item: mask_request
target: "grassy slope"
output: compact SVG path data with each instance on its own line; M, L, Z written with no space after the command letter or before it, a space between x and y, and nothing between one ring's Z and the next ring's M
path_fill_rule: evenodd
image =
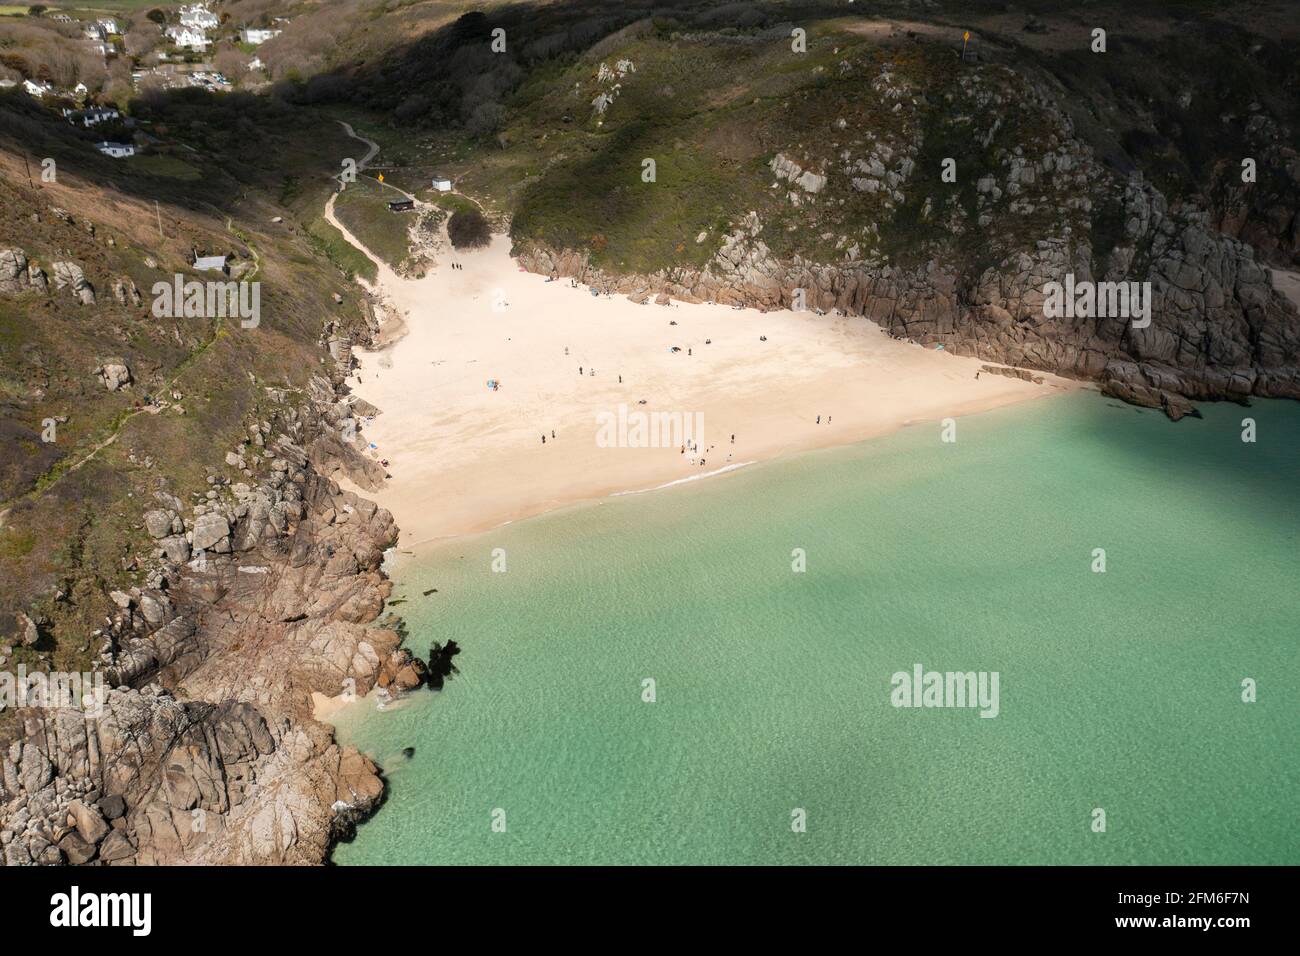
M512 104L511 148L499 156L487 147L466 181L517 204L513 235L565 247L592 249L597 264L640 273L708 259L723 227L753 209L769 224L762 238L779 254L834 262L845 237L869 247L863 228L878 224L882 251L896 260L921 261L938 251L976 266L991 255L979 236L950 237L940 215L923 222L920 210L926 198L974 210L974 183L995 167L998 149L1020 150L1031 160L1055 144L1043 113L1023 100L1021 80L993 65L978 68L982 77L1005 90L1001 126L987 148L974 135L988 123L956 80L975 71L961 66L946 43L928 42L892 49L834 32L831 23L810 33L809 54L797 58L776 43L757 49L695 46L660 35L625 46L605 59L627 56L638 65L601 125L589 118L591 62L543 74L521 88ZM1105 161L1116 157L1109 142L1119 139L1125 161L1141 167L1173 196L1193 195L1212 180L1217 166L1240 155L1247 103L1277 101L1277 84L1295 88L1296 67L1279 62L1280 46L1249 57L1249 41L1199 33L1174 40L1116 44L1104 60L1089 53L1009 58L1021 71L1050 73L1070 89L1126 114L1082 129ZM787 189L773 190L766 163L778 150L817 171L833 168L838 150L862 155L863 134L906 140L912 130L865 83L887 60L900 81L922 94L913 122L923 129L916 173L903 190L908 200L896 212L883 209L879 195L853 192L834 174L814 213L780 201ZM1055 202L1026 217L1001 215L996 225L1006 252L1045 235L1060 211ZM1261 172L1262 191L1295 195L1281 168ZM955 188L939 183L937 172L943 157L956 157L961 169ZM1169 75L1183 77L1151 89L1152 59L1169 65ZM658 183L640 182L642 158L657 159ZM1196 92L1189 109L1177 106L1179 92L1190 85ZM1277 111L1295 122L1296 103L1281 101ZM1239 104L1235 122L1222 121L1225 103ZM1127 132L1150 124L1160 131L1153 137ZM696 246L694 236L707 229L710 240ZM853 63L853 72L840 76L840 62Z
M531 63L506 98L503 136L472 139L452 123L410 130L393 123L381 95L374 111L333 106L328 117L274 100L178 94L137 114L162 139L194 149L164 148L144 162L118 164L97 155L63 123L42 121L22 95L0 96L1 245L21 245L47 265L56 254L84 262L101 299L91 310L63 296L0 301L1 500L12 509L0 534L0 625L22 607L46 618L47 647L63 667L85 663L88 631L103 621L106 588L134 582L129 557L146 552L138 517L157 486L183 494L198 489L257 412L268 384L299 386L320 363L315 340L326 317L357 313L328 300L354 274L373 276L373 267L319 217L340 159L360 150L331 119L346 118L385 147L380 159L393 183L418 192L435 170L449 175L499 217L512 217L515 237L591 249L606 267L642 271L707 261L730 226L752 209L767 222L763 238L777 253L832 261L849 239L901 261L922 260L940 249L976 264L998 253L976 233L952 235L942 215L922 216L926 196L971 210L973 184L1000 146L1020 145L1031 154L1050 145L1036 112L1010 100L999 135L988 151L971 145L972 106L954 81L962 74L944 43L907 44L890 51L829 21L815 21L807 55L793 56L787 42L722 45L672 38L673 26L599 45L597 53ZM1282 114L1296 110L1294 46L1265 40L1261 50L1218 23L1207 31L1199 18L1223 5L1201 0L1174 6L1193 19L1179 37L1115 42L1107 59L1015 46L1019 33L1004 37L1017 69L1055 76L1082 133L1100 152L1134 160L1176 194L1240 151L1241 121L1221 122L1218 106L1227 99L1242 116L1253 97ZM148 253L170 270L180 268L190 245L257 252L264 258L263 328L251 332L204 323L153 320L146 310L113 304L106 279L130 274L146 295L156 274L143 263ZM924 132L915 175L898 210L848 188L837 172L815 207L792 208L765 165L778 150L811 168L833 167L842 149L861 156L868 131L882 140L907 136ZM869 82L883 60L925 96L907 122L871 92ZM637 64L602 123L591 112L597 65L625 56ZM97 357L126 357L139 381L131 395L109 394L89 376ZM174 381L187 413L126 417L137 395ZM20 174L20 150L59 160L60 188L33 194ZM1087 227L1100 247L1117 232L1116 210L1100 196ZM1041 237L1046 227L1031 216L998 224L1009 247ZM97 239L44 217L51 202L97 222ZM949 154L963 164L956 190L933 189L936 162ZM82 469L64 474L68 464L121 425L119 438ZM462 5L414 4L398 15L413 20L425 9L434 27ZM38 441L42 417L69 414L54 447ZM535 35L545 34L566 5L549 5L528 22ZM167 238L158 240L150 213L158 200ZM657 162L657 183L640 180L645 157ZM1187 109L1170 107L1186 85L1196 93ZM977 3L962 9L993 16L1005 5ZM362 22L352 42L363 47L374 34ZM431 86L415 68L414 89ZM1150 125L1159 139L1132 135ZM995 66L979 69L1001 83Z
M22 609L40 620L43 639L35 650L17 649L13 663L46 660L63 669L85 667L93 650L90 633L110 610L106 590L140 583L137 560L151 551L139 521L160 488L185 497L205 487L208 473L231 474L222 459L266 413L268 386L298 389L320 365L318 339L324 321L358 322L362 312L343 269L335 269L307 230L330 190L326 158L347 148L333 123L301 111L275 117L273 108L242 129L243 143L221 133L219 123L196 124L193 114L202 104L179 98L150 119L180 135L199 126L214 142L195 136L188 162L200 169L203 178L186 182L151 174L149 166L107 165L57 122L42 123L25 102L13 102L4 127L23 132L19 143L0 136L0 246L19 245L49 271L52 259L69 258L83 265L99 296L96 306L79 306L66 292L0 299L0 401L3 405L4 470L0 470L0 510L9 509L0 532L0 626L13 633L13 613ZM182 270L190 245L260 257L262 322L255 331L201 319L156 319L149 313L151 284ZM21 147L59 158L59 184L32 190L22 175ZM121 356L137 380L129 392L109 393L90 373L98 359ZM174 388L186 413L130 414L144 394L170 395ZM145 298L141 307L117 305L109 281L118 275L131 275ZM41 420L67 414L53 445L40 442ZM115 432L118 437L77 470L68 467ZM78 220L71 226L50 216L50 205L66 207ZM158 200L167 239L158 239L152 200ZM349 298L342 307L330 301L336 291ZM84 218L96 223L94 238L85 231ZM147 255L160 262L157 271L144 264Z
M638 65L601 123L588 116L594 64L582 62L522 87L513 105L512 142L524 144L511 158L485 158L485 172L469 172L471 188L490 177L516 184L515 238L591 250L596 263L620 270L647 272L682 264L702 265L716 250L729 226L751 209L767 224L762 237L777 254L834 262L849 243L866 249L876 244L870 225L879 225L881 250L898 258L924 254L926 244L947 238L938 216L923 223L918 211L927 195L972 206L974 182L992 163L991 152L1002 143L1042 143L1040 118L1034 110L1012 111L992 147L980 150L962 116L972 111L956 81L965 72L947 46L926 43L887 50L863 38L836 31L831 23L810 34L808 54L795 55L781 42L739 47L682 42L665 35L646 38L618 51ZM886 209L882 194L857 192L837 170L842 152L863 157L873 141L908 142L919 124L925 131L915 175L903 190L909 201L896 214ZM792 207L766 164L779 151L810 169L831 172L831 180L815 207ZM893 102L873 94L869 84L887 62L897 82L922 95L920 110L893 110ZM959 156L963 168L955 191L938 189L939 162L945 156ZM641 182L641 162L646 156L657 160L657 183ZM581 100L569 92L576 82L585 89ZM563 123L566 108L575 122Z
M415 212L393 213L387 206L388 202L404 198L401 193L363 174L338 195L334 209L337 218L373 253L390 266L397 268L407 259L410 252L408 229Z
M1081 134L1121 175L1136 164L1173 196L1194 193L1229 157L1239 159L1247 104L1258 98L1279 118L1297 118L1295 37L1240 33L1236 21L1276 22L1278 3L1252 3L1250 18L1222 1L1099 3L1082 9L1035 1L1012 10L997 2L938 3L922 14L904 3L859 4L850 18L841 3L657 4L651 25L614 38L591 35L581 53L535 59L533 46L606 9L579 2L498 11L464 37L430 13L431 36L363 66L352 105L338 111L383 140L385 159L400 157L393 181L419 183L433 168L448 174L500 219L513 219L514 238L589 250L605 268L642 272L704 262L715 252L723 232L752 209L765 219L764 241L780 254L833 262L851 245L907 263L942 254L975 267L1053 231L1059 210L1042 206L1025 215L993 211L1001 248L992 249L975 234L950 230L952 209L975 210L974 182L1018 146L1029 159L1048 149L1051 132L1040 111L1025 103L1023 79L996 72L1003 66L1054 85ZM884 208L878 194L857 193L835 176L813 208L791 209L766 164L779 151L820 172L845 149L858 157L874 136L896 141L920 130L921 152L900 209ZM448 90L473 88L479 81L465 69L491 69L455 53L474 50L497 21L506 24L522 76L504 97L501 129L480 138L466 136ZM955 82L977 71L1003 87L1002 125L987 149L972 137L992 121ZM885 61L922 97L914 116L899 116L870 88L871 75ZM604 117L593 114L597 67L625 56L637 65ZM1096 245L1113 244L1114 198L1103 194L1093 217L1064 215L1074 229L1097 228ZM972 26L984 40L985 61L978 69L957 62L962 26ZM422 93L443 106L404 126L388 111ZM1278 168L1261 172L1262 191L1286 201L1296 190ZM1110 27L1110 51L1101 57L1086 50L1089 27L1096 22ZM955 191L938 182L937 163L950 155L960 160L961 172ZM781 21L808 28L808 53L792 55ZM882 16L899 17L895 35L854 32ZM1048 35L1023 31L1032 13L1051 20ZM657 182L642 182L642 160L657 162ZM1237 104L1235 120L1225 123L1219 115L1223 103ZM1176 104L1188 87L1196 92L1189 109ZM771 30L762 41L741 21ZM921 214L927 198L944 214ZM417 3L402 13L414 18L423 7Z

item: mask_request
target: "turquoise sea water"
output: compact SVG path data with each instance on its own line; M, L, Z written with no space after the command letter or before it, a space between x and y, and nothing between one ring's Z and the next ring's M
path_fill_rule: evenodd
M938 424L919 425L875 442L750 467L725 477L569 509L447 545L396 573L413 649L422 654L433 639L460 643L459 676L384 713L363 700L339 716L339 733L385 765L391 789L386 805L334 854L337 863L1103 863L1300 864L1300 404L1203 405L1206 420L1168 420L1085 393L960 420L955 444L940 443ZM982 720L973 709L903 709L890 705L891 675L919 663L929 670L999 672L999 716ZM1258 442L1242 443L1240 420L1257 420ZM1242 678L1257 680L1258 702L1242 703ZM492 549L505 548L507 572L492 572ZM806 550L807 572L792 572L792 549ZM1106 549L1106 573L1092 572L1094 548ZM1095 807L1106 811L1106 833L1091 832ZM806 832L792 832L794 809L806 811ZM654 679L656 702L643 702L644 679Z

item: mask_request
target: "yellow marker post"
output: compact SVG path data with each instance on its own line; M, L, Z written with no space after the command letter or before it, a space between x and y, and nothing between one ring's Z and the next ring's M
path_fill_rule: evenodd
M384 177L382 173L378 173L378 181L381 183L385 182L384 181Z
M964 31L963 36L963 59L964 59L968 42L970 38L970 31Z

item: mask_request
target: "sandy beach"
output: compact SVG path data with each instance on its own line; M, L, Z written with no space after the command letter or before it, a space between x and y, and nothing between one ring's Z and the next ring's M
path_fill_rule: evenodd
M378 288L407 323L406 335L380 352L357 353L361 366L349 381L355 394L383 410L362 432L392 474L383 492L367 494L392 512L401 530L400 548L408 550L449 536L476 532L584 500L653 488L800 451L855 442L913 423L955 418L1080 387L1050 374L1042 386L987 373L975 378L982 362L893 340L867 319L789 311L764 313L709 305L638 305L621 296L592 296L587 288L525 272L509 257L510 239L496 235L488 248L470 252L447 250L422 279L406 279L379 263ZM677 415L704 426L695 451L672 447L607 447L613 430L600 424L620 418L620 405L629 420L638 412ZM327 215L352 243L364 248L328 210Z

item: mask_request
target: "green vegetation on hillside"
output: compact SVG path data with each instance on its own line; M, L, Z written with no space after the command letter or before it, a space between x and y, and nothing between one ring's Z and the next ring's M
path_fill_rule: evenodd
M215 104L211 127L198 118L205 104L186 93L142 107L139 118L161 136L202 128L215 139L193 141L183 160L163 150L117 165L89 149L71 125L25 96L0 96L0 168L20 174L0 177L0 248L18 247L51 277L50 288L0 296L0 513L0 636L12 636L19 611L35 620L41 637L34 648L15 648L14 662L85 670L100 644L91 636L111 611L107 590L139 585L153 545L140 525L159 490L191 500L213 474L230 475L223 456L247 437L248 424L268 417L268 387L297 394L321 365L320 337L327 322L354 329L364 319L346 273L371 264L338 237L331 257L312 234L331 188L334 156L344 154L347 139L328 118L269 102L245 104L241 143L219 139L219 127L238 125L238 117ZM179 273L188 279L191 249L228 254L241 269L257 263L262 323L247 330L236 321L154 316L152 286ZM95 289L96 302L87 306L52 283L52 263L76 262ZM29 185L22 173L24 151L57 159L58 183ZM108 360L122 360L132 372L130 387L111 392L93 370ZM113 287L124 283L142 298L119 303ZM42 441L47 421L56 422L55 441Z
M378 182L367 173L361 175L338 194L335 200L334 211L339 221L375 255L387 264L396 269L406 261L410 253L409 230L412 220L418 213L414 211L394 212L389 209L388 202L405 199L402 191Z
M1087 11L1116 23L1104 59L1066 41L1080 14L1041 0L1022 3L874 3L682 0L652 4L431 2L391 4L344 0L294 7L296 30L264 48L276 84L263 95L211 95L199 89L123 96L149 148L127 163L94 152L95 131L75 130L49 107L17 91L0 94L0 248L18 246L44 267L68 259L84 267L99 297L92 308L57 290L0 299L0 511L0 628L8 632L19 609L39 617L42 653L63 666L83 666L108 607L104 590L139 582L146 542L138 518L158 490L193 496L265 407L268 387L297 390L322 367L321 334L331 323L354 331L362 315L352 277L376 278L375 266L322 217L342 160L365 152L335 121L345 120L383 147L371 170L335 200L338 219L394 267L408 260L410 213L392 214L372 172L436 207L424 224L479 206L517 241L583 250L608 271L645 272L706 264L752 211L774 256L826 265L866 257L911 268L937 258L968 276L1067 228L1103 258L1124 241L1124 205L1113 187L1084 195L1073 180L1029 182L995 202L979 184L988 175L1006 188L1012 161L1038 166L1060 143L1062 126L1043 98L1059 103L1113 185L1139 170L1175 200L1192 198L1269 236L1285 235L1297 204L1297 182L1284 161L1263 161L1255 188L1242 190L1238 172L1242 155L1282 156L1300 123L1300 58L1294 37L1260 34L1218 0L1092 4ZM263 321L257 330L150 314L151 283L186 271L193 249L229 254L237 265L259 260ZM0 31L0 67L19 73L60 53L18 22ZM110 393L92 370L112 357L131 365L132 388ZM56 159L58 184L28 184L23 156ZM1125 24L1173 8L1178 29L1149 36ZM966 25L980 33L983 60L964 65L957 54ZM144 301L118 303L113 285L134 282ZM1047 34L1025 32L1028 16L1055 17ZM432 174L454 178L457 194L433 193ZM792 24L807 29L807 53L791 51ZM502 55L487 46L496 25L511 39ZM135 0L102 0L101 11L140 9ZM55 443L39 437L46 418L61 419ZM958 164L954 183L938 179L947 158ZM155 415L145 395L172 405ZM256 6L230 2L231 15Z

